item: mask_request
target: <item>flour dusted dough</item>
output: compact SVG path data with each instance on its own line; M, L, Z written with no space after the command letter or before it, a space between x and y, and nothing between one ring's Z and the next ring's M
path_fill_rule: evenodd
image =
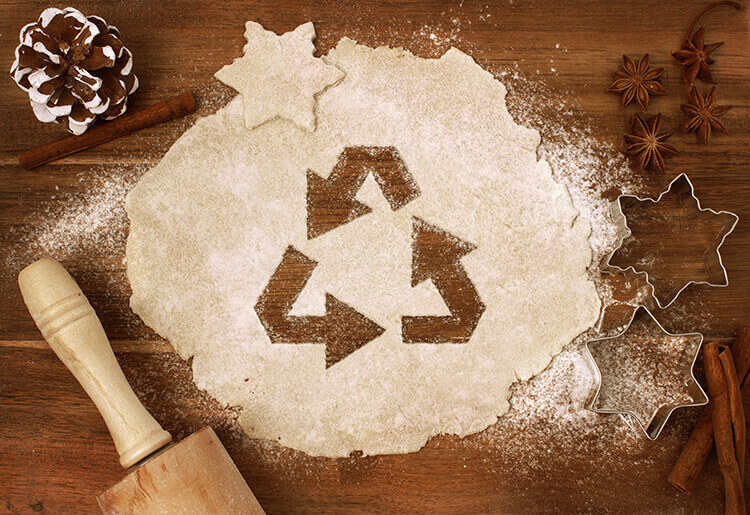
M505 87L460 50L451 49L439 59L420 59L401 49L369 48L344 38L324 59L345 72L345 79L318 96L316 131L307 132L285 119L275 119L250 131L244 127L242 95L188 130L127 197L131 226L127 249L128 274L133 288L132 308L186 359L192 356L195 382L223 403L242 407L239 422L251 437L268 438L314 455L345 456L356 449L368 454L414 452L439 433L466 435L485 429L507 410L510 385L542 371L563 346L596 322L601 304L586 271L591 259L588 221L579 217L565 188L553 180L549 164L537 160L538 132L515 124L505 107ZM326 291L387 329L384 334L326 370L323 344L271 344L253 308L289 244L319 263L291 314L322 314ZM405 344L400 340L401 315L446 314L446 307L431 282L410 287L412 219L415 215L478 247L461 260L487 309L467 344ZM306 169L327 177L345 146L357 145L395 146L421 189L420 197L394 213L370 176L357 197L374 211L308 242L306 238Z
M249 21L246 25L244 55L215 73L216 78L239 91L246 100L244 104L245 127L251 129L276 117L285 118L310 131L315 128L315 95L342 79L343 73L334 66L325 63L322 59L314 57L314 45L315 29L311 22L301 25L294 30L279 36L265 29L258 23Z

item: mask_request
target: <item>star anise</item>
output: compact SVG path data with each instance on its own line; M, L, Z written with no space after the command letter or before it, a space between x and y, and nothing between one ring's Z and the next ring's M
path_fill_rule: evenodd
M649 169L665 172L664 157L679 153L673 145L665 142L673 134L659 134L661 123L661 114L659 113L645 121L638 113L631 118L631 134L625 134L625 140L628 145L625 151L627 155L633 156L637 167L642 170Z
M705 44L704 39L704 27L699 28L691 38L690 36L695 25L699 18L711 9L723 5L729 5L737 9L741 8L740 4L732 1L725 0L712 3L704 8L692 21L685 35L680 49L672 52L673 57L684 67L683 74L684 79L688 84L692 85L696 78L711 84L716 84L711 75L710 66L714 61L709 55L715 50L723 44L723 42L709 44Z
M696 78L708 83L716 84L711 75L710 66L714 62L710 55L714 50L723 45L723 42L715 43L707 45L704 42L704 28L702 27L694 33L692 40L685 40L680 50L672 51L672 55L677 59L680 65L684 67L683 76L686 82L692 85Z
M622 93L622 107L628 106L635 98L643 109L647 110L650 95L663 95L668 93L661 84L660 79L665 70L664 68L650 68L649 54L645 54L639 61L637 65L627 55L623 55L623 62L621 70L614 72L615 81L607 90L613 92Z
M716 98L714 85L703 98L693 85L689 94L689 103L681 105L681 109L688 117L682 125L682 131L686 133L697 131L698 137L701 142L706 144L711 134L712 129L725 134L729 133L718 118L729 110L732 106L724 106L714 105Z

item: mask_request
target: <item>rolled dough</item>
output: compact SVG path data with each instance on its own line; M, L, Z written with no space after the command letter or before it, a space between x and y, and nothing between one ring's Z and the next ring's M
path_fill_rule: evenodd
M538 132L515 124L505 107L505 87L460 50L452 49L438 59L420 59L401 49L368 48L345 38L322 59L346 73L344 79L318 96L317 129L311 133L280 117L249 131L244 125L242 95L215 114L200 120L175 143L160 163L144 176L126 199L131 225L127 248L128 274L132 287L131 307L186 359L192 357L195 383L225 404L242 406L239 422L251 437L269 438L309 454L336 457L360 450L367 454L416 452L431 437L444 432L464 436L486 428L507 410L510 385L542 371L561 348L596 322L601 304L586 271L591 259L589 222L579 217L565 188L554 181L548 163L537 160ZM383 334L327 369L324 345L271 343L254 307L289 245L318 263L290 315L324 315L327 292L383 327ZM415 216L477 247L460 260L486 308L468 343L403 343L401 336L402 315L446 315L448 309L431 281L411 287L412 225ZM395 147L420 188L420 196L394 212L370 174L356 196L373 211L309 241L306 230L307 169L328 177L344 148L358 145Z
M294 30L279 36L265 29L258 23L250 21L246 25L244 55L217 71L215 77L240 92L246 100L244 107L245 127L251 129L273 118L280 117L293 121L301 127L311 131L315 129L315 95L343 78L341 71L314 56L314 44L315 30L311 21L301 25Z

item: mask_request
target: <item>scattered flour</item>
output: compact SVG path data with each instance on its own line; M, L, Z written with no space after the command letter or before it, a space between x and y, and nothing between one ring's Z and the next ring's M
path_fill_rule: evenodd
M604 379L597 402L597 408L602 409L627 410L632 411L643 427L648 427L660 407L690 403L691 399L678 365L681 356L689 342L685 337L656 337L651 333L639 334L630 330L626 337L600 342L591 347Z
M555 178L566 186L580 215L591 222L592 233L589 239L594 255L592 263L597 266L603 257L613 250L615 239L615 227L609 214L609 200L605 197L614 187L628 193L639 190L640 185L630 168L626 157L614 146L595 138L592 127L580 122L585 112L568 101L566 92L554 90L539 79L535 80L521 75L516 71L502 70L495 75L509 87L508 108L517 123L540 130L543 141L537 154L550 163Z
M624 417L613 415L600 415L585 409L595 389L594 372L581 344L572 344L556 356L545 371L528 381L518 383L512 388L511 410L494 425L471 439L470 443L498 453L508 461L513 462L519 474L530 474L543 467L552 448L564 455L590 454L589 447L594 446L604 454L618 448L638 448L646 439L636 431L635 425Z
M139 176L148 167L144 165L132 166L113 165L96 167L92 170L80 174L75 180L77 193L59 193L59 188L28 222L31 230L25 225L11 230L10 239L16 242L6 257L6 264L11 270L16 271L42 256L50 256L61 261L74 260L100 267L102 257L123 256L127 231L127 218L124 208L124 198Z

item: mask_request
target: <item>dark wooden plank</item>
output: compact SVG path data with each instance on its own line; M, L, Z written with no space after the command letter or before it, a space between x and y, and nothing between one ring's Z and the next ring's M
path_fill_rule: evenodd
M213 112L234 95L211 75L242 52L244 20L253 19L280 34L310 19L316 23L318 52L325 53L346 35L371 46L402 46L424 57L438 57L453 44L474 56L484 68L498 75L506 72L511 113L541 130L545 144L556 139L555 127L567 123L588 127L598 140L620 148L632 107L624 111L606 88L622 54L650 53L654 65L667 67L664 84L672 94L652 100L651 110L664 112L664 128L676 131L682 118L678 109L688 91L667 51L676 48L691 17L705 2L643 0L592 4L583 0L500 3L432 1L335 2L306 0L287 5L272 1L104 3L86 0L75 5L85 13L98 14L119 27L133 54L142 87L132 99L131 107L150 105L189 88L197 94L199 113L78 154L28 173L15 166L16 153L63 135L60 127L35 122L25 95L5 74L0 116L7 127L0 141L0 473L0 512L94 511L94 496L123 475L104 425L78 385L46 347L25 310L14 280L21 266L47 252L58 258L75 274L113 339L121 362L142 401L179 440L207 423L213 425L264 506L271 512L352 511L719 511L722 505L722 481L712 457L693 496L678 495L664 480L695 418L695 409L679 413L656 443L644 443L634 455L618 450L617 441L603 451L587 436L555 435L544 441L528 442L532 427L507 428L507 442L525 442L529 453L510 452L484 433L464 439L437 437L417 454L331 460L310 457L264 441L252 441L238 431L231 412L194 388L188 367L128 310L128 287L122 263L127 228L120 189L102 204L113 209L102 227L83 214L80 228L63 237L53 224L92 202L81 200L110 180L125 188L152 165L196 118ZM724 9L707 16L708 40L728 42L718 51L713 73L719 80L719 102L735 106L724 118L731 135L714 137L708 146L695 145L693 136L677 134L671 139L683 153L668 161L669 174L640 173L641 193L655 195L680 171L688 172L705 207L736 211L742 220L721 251L732 284L727 289L690 288L660 318L670 330L698 330L725 342L750 319L750 228L744 221L749 217L750 122L748 118L750 62L747 14ZM0 70L9 70L19 28L49 5L43 1L0 1ZM531 105L525 99L530 87L546 93L551 101ZM540 119L553 119L557 125L535 124Z

